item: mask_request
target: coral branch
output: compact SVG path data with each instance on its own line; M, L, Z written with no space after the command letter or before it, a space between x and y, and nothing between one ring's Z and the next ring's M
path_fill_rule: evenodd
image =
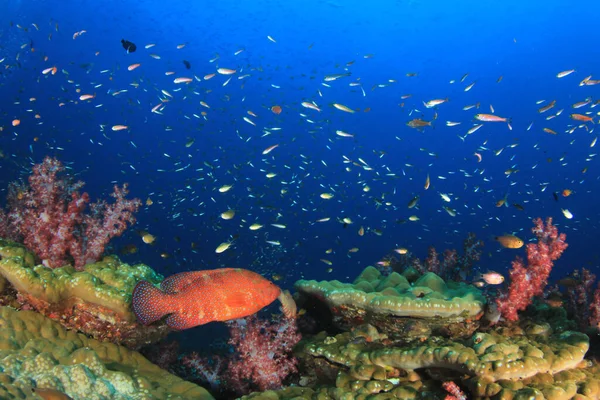
M595 291L594 290L593 300L590 305L590 309L589 326L600 332L600 283Z
M428 248L428 256L423 262L415 257L410 260L405 259L397 260L393 263L392 268L398 271L402 271L408 264L421 273L432 272L445 279L459 281L465 280L468 275L472 272L474 264L480 260L483 242L477 239L474 233L469 233L467 238L463 241L463 254L459 254L455 249L448 249L443 252L443 260L440 261L438 253L433 246Z
M213 393L218 392L221 388L222 376L225 371L226 358L220 356L214 355L210 357L205 357L195 352L193 352L182 357L180 361L187 371L187 377L200 383L209 385Z

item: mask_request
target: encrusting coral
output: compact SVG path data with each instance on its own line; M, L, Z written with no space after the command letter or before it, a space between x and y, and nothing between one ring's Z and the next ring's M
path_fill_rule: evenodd
M83 271L77 271L71 265L53 269L34 263L35 258L27 249L16 243L0 239L0 303L24 309L31 308L59 322L65 327L77 330L100 340L106 340L135 349L165 337L170 330L164 323L146 327L138 323L131 309L131 294L136 283L142 279L155 283L162 281L162 277L146 265L140 264L131 266L122 262L115 256L107 256L98 262L85 265Z
M32 388L51 388L66 394L75 400L84 399L88 400L187 399L212 400L212 396L204 389L192 383L183 380L154 365L138 353L121 346L92 339L73 331L68 331L59 324L35 312L29 311L18 311L8 307L0 307L0 399L40 399L32 393Z
M333 323L339 328L344 329L364 323L369 323L395 339L408 341L428 336L433 333L449 336L466 336L472 334L479 325L477 320L482 316L486 300L481 291L470 285L450 281L446 282L433 273L421 274L411 268L402 274L394 272L384 277L378 270L368 266L353 283L343 283L335 280L322 282L302 280L296 282L295 287L299 294L298 304L306 308L322 306L326 306L332 314Z

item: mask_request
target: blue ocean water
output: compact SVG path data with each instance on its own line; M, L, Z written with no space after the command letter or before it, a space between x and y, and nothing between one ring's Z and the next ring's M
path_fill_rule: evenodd
M487 242L478 269L506 273L514 256L525 251L503 249L492 237L510 232L528 241L534 217L553 217L570 246L553 271L554 279L582 266L598 273L598 250L594 243L598 214L595 198L599 186L594 124L572 121L570 113L596 115L597 86L579 84L587 75L596 80L600 61L593 45L598 2L523 1L318 1L118 2L4 1L0 6L1 62L0 202L8 185L48 155L57 157L88 183L85 188L93 198L107 197L114 183L129 182L131 195L154 203L139 210L137 225L112 243L115 252L134 243L140 252L122 257L129 262L144 262L166 275L186 270L240 267L282 277L278 284L289 288L299 278L348 280L400 246L423 258L429 246L460 249L468 231ZM493 113L510 119L511 130L506 123L486 123L469 136L476 113ZM416 117L433 123L420 131L406 124ZM137 44L137 50L129 55L120 44L122 38ZM157 236L153 246L142 243L140 230ZM448 98L448 102L428 109L422 102ZM220 243L233 240L233 245L221 254L214 252ZM235 209L235 218L225 221L219 214ZM315 102L321 112L302 107L301 102ZM217 67L237 70L233 75L217 74ZM537 110L555 100L556 106L543 114ZM190 84L174 84L177 77L192 77ZM421 198L416 209L406 206L417 194ZM336 102L357 111L350 113L334 108ZM574 110L571 105L592 98L587 106ZM350 74L328 82L323 79L333 74ZM495 207L508 193L508 207ZM559 79L557 73L572 69L576 72ZM83 93L96 95L89 101L78 100ZM226 194L217 190L224 185L234 185ZM160 115L150 110L164 101ZM127 125L127 130L112 131L113 125ZM329 201L319 197L322 192L335 195ZM252 223L264 225L261 230L248 230ZM575 217L566 219L561 209L568 209ZM281 115L270 111L274 105L282 106ZM568 198L560 195L565 188L574 191ZM41 72L56 65L56 75ZM264 156L265 148L278 144L277 148ZM451 203L443 202L441 193L450 195ZM354 136L341 138L337 129ZM454 218L442 206L456 210ZM432 186L423 188L428 174ZM462 109L478 103L480 108ZM461 122L448 127L446 121Z

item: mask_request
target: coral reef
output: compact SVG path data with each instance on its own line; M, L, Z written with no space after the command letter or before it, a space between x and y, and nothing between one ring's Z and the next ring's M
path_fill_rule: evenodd
M483 242L477 239L474 233L469 233L463 244L463 253L459 255L456 249L446 249L443 253L443 260L440 262L438 254L434 247L429 247L428 252L428 256L423 262L415 257L411 257L410 265L421 273L433 272L445 280L453 280L457 281L469 275L472 271L473 265L481 259L481 249L483 246Z
M376 264L376 268L384 275L389 275L392 271L401 272L410 267L415 269L422 274L432 272L439 276L445 280L457 280L466 279L473 271L473 265L480 260L483 245L483 241L477 239L475 233L469 233L463 242L463 251L460 255L456 249L446 249L442 254L441 261L437 250L432 246L429 247L427 256L423 261L410 252L396 250L391 254L386 256Z
M596 340L577 330L577 322L567 318L567 311L562 305L537 297L519 316L519 320L493 325L467 325L476 329L448 330L459 319L476 319L486 303L481 291L471 291L472 286L442 280L432 273L422 275L409 267L402 275L394 273L386 277L369 266L354 283L297 281L299 305L308 311L301 318L321 318L320 333L305 335L295 350L300 377L296 386L250 394L243 399L416 399L563 400L572 399L581 400L600 399L600 366L587 351ZM452 312L440 302L455 299L457 303L468 298L470 306L462 305L462 312ZM410 326L420 326L419 335L411 335ZM396 321L400 319L407 321L403 331ZM439 320L441 325L429 324L429 320ZM331 323L322 323L328 317Z
M590 341L585 334L561 329L567 326L564 310L552 311L541 309L539 318L529 319L509 328L499 327L461 339L432 336L418 346L392 344L372 326L359 326L350 331L331 336L324 332L302 340L296 351L303 375L300 381L303 387L290 387L283 390L252 394L244 399L284 399L291 398L314 399L331 398L335 399L358 398L381 399L448 399L448 389L452 390L454 398L463 398L459 394L468 393L468 399L522 399L551 400L574 399L600 399L600 366L584 359ZM556 324L556 329L541 320L548 318L553 321L564 321Z
M445 276L410 267L387 275L369 266L352 282L299 280L295 285L297 303L302 308L298 318L261 320L254 317L228 322L231 337L223 354L177 356L177 345L153 349L153 357L165 367L207 387L225 398L258 390L266 390L243 397L262 399L396 399L583 400L600 399L600 366L593 358L597 350L588 352L598 339L575 330L596 328L600 306L600 290L593 292L595 276L585 269L568 279L569 315L562 302L542 297L553 264L566 248L565 238L551 223L537 219L533 231L539 241L527 245L527 263L519 258L514 262L510 285L495 291L452 280L463 268L443 267L433 249L425 263ZM153 287L164 280L144 264L129 266L112 255L84 266L79 271L71 264L53 269L37 264L35 255L22 245L0 239L0 303L22 309L0 308L0 398L32 398L31 388L51 388L77 399L179 399L211 399L208 391L173 376L118 343L134 348L161 340L170 330L162 321L148 327L140 326L131 310L132 291L137 282L144 280ZM448 267L470 265L478 258L480 244L472 236L465 260L459 261L455 252L445 252ZM109 343L102 343L62 327L74 329ZM496 308L502 313L503 321L489 318Z

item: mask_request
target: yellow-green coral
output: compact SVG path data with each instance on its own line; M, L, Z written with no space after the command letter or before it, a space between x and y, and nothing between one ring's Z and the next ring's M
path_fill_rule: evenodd
M541 327L537 330L530 326L529 332L515 329L512 337L503 336L501 329L476 334L468 340L450 340L438 337L432 338L420 346L400 346L381 341L367 342L352 332L348 332L336 335L334 340L324 332L305 340L295 353L302 359L301 363L318 372L313 376L305 376L300 380L311 387L291 387L280 390L252 394L243 398L272 400L289 399L362 399L366 400L409 399L441 399L447 394L441 387L440 381L453 380L460 384L470 399L517 400L583 400L600 399L600 366L582 360L588 345L588 336L574 332L553 333ZM328 369L337 370L332 381ZM543 333L536 336L533 331Z
M546 373L541 373L526 379L516 380L501 380L494 382L484 379L474 378L466 382L474 398L487 398L492 397L498 400L529 399L564 400L573 399L581 400L600 399L600 365L584 362L576 368L563 371L554 374Z
M368 267L352 284L340 282L336 280L323 282L301 280L295 283L295 287L298 291L321 298L331 307L347 306L351 305L372 313L386 314L403 317L472 317L482 312L485 300L481 292L473 286L455 282L445 282L439 277L433 273L428 273L422 276L412 284L403 276L395 272L386 277L382 276L376 268Z
M203 388L174 376L151 363L138 353L111 343L104 343L65 329L59 324L31 311L17 311L8 307L0 307L0 399L13 399L38 398L31 395L31 387L52 388L62 391L75 399L97 400L112 399L201 399L211 400L212 396Z
M445 282L432 272L422 275L413 270L400 274L394 272L388 276L382 276L378 270L368 266L353 283L343 283L336 280L322 282L302 280L296 282L295 287L299 291L298 305L308 310L325 326L332 324L343 331L364 323L372 325L395 340L409 342L426 338L432 335L440 335L448 337L469 337L479 326L479 320L482 316L486 301L481 291L471 285L460 282ZM330 312L323 312L323 308L328 308Z
M0 259L7 258L19 258L23 264L32 267L35 263L35 257L33 253L26 249L26 247L22 245L17 243L4 240L0 237ZM0 274L0 293L6 288L7 280Z
M130 308L131 294L136 283L143 279L157 284L162 280L162 276L158 275L149 267L142 264L131 266L121 262L115 257L106 257L97 263L87 264L83 271L76 271L71 265L53 269L41 265L34 265L28 261L27 257L13 256L20 247L12 243L0 240L0 274L6 279L19 291L27 293L38 299L51 303L57 303L74 298L83 301L100 305L117 313L128 321L136 320Z
M165 326L144 327L136 323L136 319L131 309L131 294L136 283L142 279L157 284L163 279L148 266L141 264L131 266L121 262L116 256L109 256L98 262L86 265L83 271L76 271L71 265L53 269L40 265L34 265L32 254L18 244L0 239L0 275L14 287L21 295L21 302L48 316L61 321L65 326L82 331L95 337L109 340L135 347L164 337L168 330Z
M348 374L341 372L335 386L323 386L316 388L290 387L275 391L269 391L243 396L243 400L293 400L308 399L321 400L336 399L377 400L400 399L404 400L423 399L443 399L446 394L440 388L439 382L428 380L402 381L390 379L382 382L363 380L353 380ZM555 374L539 374L529 379L516 381L508 380L482 386L480 391L471 393L468 398L474 400L482 399L507 400L600 400L600 368L597 364L589 368L571 370ZM485 391L493 386L493 390Z
M520 335L512 337L505 337L493 331L487 333L476 333L471 339L462 341L437 338L418 346L368 346L352 339L351 333L337 334L335 342L316 339L313 343L307 345L303 350L308 354L315 357L322 357L334 363L348 367L371 365L407 370L413 370L421 368L441 368L455 371L464 374L486 378L491 381L528 378L539 373L555 373L574 368L582 361L589 346L589 339L585 334L570 331L548 336L530 336Z

